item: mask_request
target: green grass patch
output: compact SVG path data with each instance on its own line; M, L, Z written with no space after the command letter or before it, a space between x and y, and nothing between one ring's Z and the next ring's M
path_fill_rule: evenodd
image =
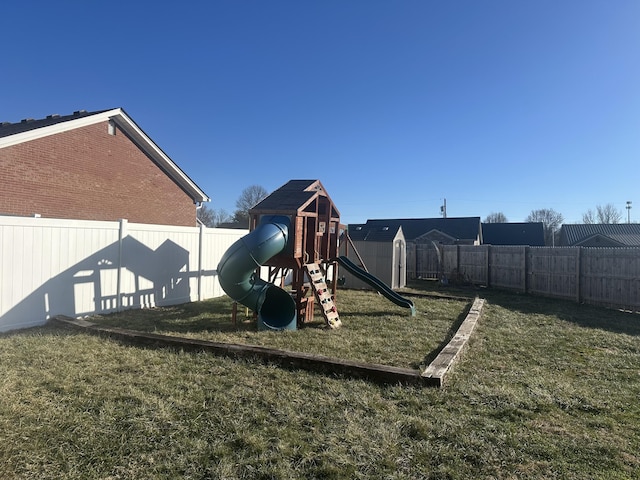
M0 335L0 479L203 479L207 478L250 479L330 478L443 479L494 478L633 479L640 470L640 318L636 315L531 297L484 291L485 309L467 351L443 389L386 385L295 370L286 370L256 362L160 349L138 348L81 332L50 326ZM254 331L249 323L235 330L229 316L230 305L206 302L178 308L194 310L191 320L172 308L139 313L137 328L165 333L239 337L250 343L283 341L286 348L298 341L305 352L318 348L335 355L339 346L316 346L325 338L358 338L352 331L378 319L388 320L390 337L404 323L421 323L444 307L454 316L420 339L420 344L405 350L427 352L444 338L466 302L421 298L423 316L416 319L374 294L351 312L345 299L338 298L344 329L333 332L317 327L284 334ZM363 359L414 363L413 354L373 353ZM210 319L220 307L221 325L213 329ZM368 349L348 346L347 353Z
M343 326L335 330L328 329L325 325L320 312L316 309L313 322L295 331L258 331L255 321L241 304L238 309L238 320L234 326L231 317L232 302L228 297L158 309L125 311L120 313L90 318L99 325L219 342L256 345L301 352L325 355L339 358L407 368L425 368L442 346L453 334L469 310L470 302L443 298L435 301L431 298L412 297L416 306L417 314L412 318L408 309L399 307L372 291L338 290L337 306Z

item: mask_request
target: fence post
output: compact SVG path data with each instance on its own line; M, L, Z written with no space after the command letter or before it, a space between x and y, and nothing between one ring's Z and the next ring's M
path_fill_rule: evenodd
M490 287L491 283L491 274L490 270L491 264L490 260L491 254L491 245L487 245L486 248L486 279L485 283L486 287Z
M122 286L121 282L122 280L122 272L123 244L123 240L126 236L127 224L128 223L127 219L120 219L119 222L118 250L117 276L116 295L116 311L120 312L122 309L122 300L121 296Z
M197 297L198 301L202 301L202 272L203 274L202 265L203 242L204 238L204 225L201 223L199 226L199 232L198 255L198 265L197 288Z
M581 296L581 260L582 254L581 256L582 247L578 245L577 249L576 260L576 302L580 304Z
M528 263L527 261L528 257L528 253L529 247L523 246L522 254L523 258L522 259L522 277L523 275L522 281L523 293L528 293Z

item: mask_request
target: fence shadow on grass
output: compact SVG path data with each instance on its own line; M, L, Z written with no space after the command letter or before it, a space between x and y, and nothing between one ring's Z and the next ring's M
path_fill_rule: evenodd
M590 305L580 304L566 300L550 298L498 289L470 286L444 286L434 281L412 283L412 288L434 294L472 297L479 296L487 300L489 304L497 305L512 311L530 315L538 314L554 316L560 320L570 322L585 328L600 329L615 333L621 333L640 337L640 314L627 312Z
M526 294L520 294L496 291L492 292L488 291L485 297L489 303L495 304L507 309L525 314L541 314L556 317L560 320L570 322L584 328L599 329L614 333L618 333L636 336L640 336L640 315L636 313L626 312L594 306L574 303L566 300L552 299Z

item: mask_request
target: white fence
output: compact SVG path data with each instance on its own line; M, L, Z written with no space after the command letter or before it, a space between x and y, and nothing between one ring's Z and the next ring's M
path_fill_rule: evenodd
M40 325L53 316L61 314L77 317L126 309L170 305L213 298L224 294L219 285L216 270L220 258L233 242L247 234L247 230L216 229L138 224L129 223L125 220L118 222L105 222L0 216L0 331Z

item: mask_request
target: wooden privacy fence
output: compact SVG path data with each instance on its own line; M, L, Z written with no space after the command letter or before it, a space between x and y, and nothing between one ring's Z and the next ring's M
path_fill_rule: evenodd
M572 300L578 302L640 312L640 248L551 247L439 245L441 270L445 276L452 280L457 279L476 284L508 289L550 297ZM424 251L424 255L434 255L434 249ZM416 248L416 258L421 253ZM408 265L408 272L413 269Z
M440 277L441 271L440 256L437 247L432 243L421 243L407 242L406 247L406 257L407 279L436 279Z
M56 315L65 315L73 317L112 312L123 309L171 305L216 297L224 294L219 284L216 269L220 258L231 244L249 231L139 224L129 223L125 220L117 222L84 221L38 218L0 217L0 331L39 325Z

